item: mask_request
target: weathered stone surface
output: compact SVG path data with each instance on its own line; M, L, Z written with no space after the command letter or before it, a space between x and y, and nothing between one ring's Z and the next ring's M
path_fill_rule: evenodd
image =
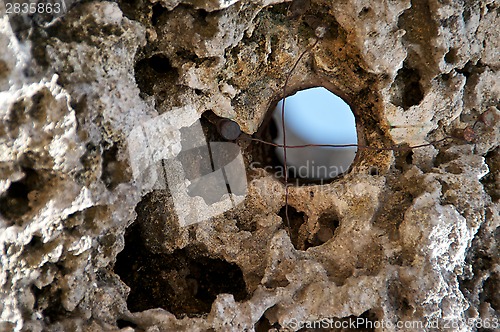
M308 1L135 1L68 3L68 12L58 18L33 15L7 15L1 7L0 32L0 330L59 331L139 330L152 331L234 331L299 330L298 322L360 318L385 324L386 331L431 329L418 326L399 328L397 322L439 322L438 331L448 324L456 330L475 331L475 323L500 324L500 167L499 4L494 1ZM219 215L185 227L182 218L199 218L188 201L179 203L167 174L161 160L181 156L186 188L207 171L199 157L206 142L182 140L199 124L209 140L221 140L212 124L201 116L206 110L237 122L246 135L257 134L270 109L282 97L284 81L299 56L307 51L290 78L286 93L321 85L342 96L354 109L361 144L372 147L413 146L450 138L421 148L385 150L360 149L350 173L327 184L289 187L289 233L285 217L285 186L264 169L267 150L256 142L238 141L244 159L247 184L245 199L240 204L233 193L220 196L236 206Z

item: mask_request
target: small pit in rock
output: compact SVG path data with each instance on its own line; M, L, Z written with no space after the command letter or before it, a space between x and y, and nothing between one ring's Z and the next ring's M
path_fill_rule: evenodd
M418 70L408 67L406 62L403 67L398 72L392 87L391 86L392 99L391 101L394 105L399 106L406 110L413 106L420 104L424 96L424 93L421 86L420 81L421 78Z
M29 202L28 195L30 191L29 187L26 185L25 181L17 181L12 183L7 191L1 199L0 197L0 213L5 217L9 219L15 219L22 216L30 210L29 206Z
M294 207L288 206L288 217L289 225L287 225L286 211L286 207L281 208L280 212L277 214L283 219L283 223L286 227L290 227L290 231L291 241L294 246L296 250L305 250L304 245L304 241L300 235L300 226L306 222L306 217L305 213L297 211Z
M458 62L460 58L458 56L458 51L456 48L452 48L446 53L445 58L445 60L447 63L454 64Z
M42 313L44 318L44 322L48 324L61 320L63 317L67 317L69 313L64 307L62 300L62 290L52 284L48 285L40 289L34 285L31 286L31 291L33 295L36 299L34 306L34 310ZM1 331L6 331L8 330L3 330L0 328Z
M490 196L493 202L497 202L500 201L500 154L500 148L497 148L489 152L485 156L485 160L487 164L489 169L489 173L482 178L480 180L483 185L485 190Z
M152 7L151 22L153 26L156 26L158 24L159 20L159 19L163 14L167 12L167 9L162 6L161 3L157 3Z
M312 247L318 246L323 244L330 240L334 236L336 229L340 226L338 215L333 211L325 211L319 218L317 223L319 228L317 232L312 236L312 238L307 240L305 244L306 249Z
M44 176L34 169L26 167L22 169L24 174L23 178L10 184L9 188L7 190L0 198L0 214L7 219L13 222L19 222L27 214L35 210L41 206L44 200L40 193L45 184Z
M158 253L152 253L145 247L140 235L140 229L136 223L128 229L125 236L125 249L118 255L114 270L131 289L127 301L128 309L133 313L155 308L162 308L171 312L179 318L187 316L192 317L205 315L210 312L212 304L218 294L228 293L233 295L236 301L242 301L248 297L242 271L236 264L230 263L222 259L210 257L203 246L191 245L185 248L175 250L172 254Z
M170 60L165 56L161 54L157 54L147 58L143 59L137 62L135 66L135 76L137 84L142 93L149 95L153 95L155 92L155 85L166 85L165 89L174 84L177 80L178 76L178 70L172 66Z
M119 159L119 149L117 145L113 145L107 149L103 151L102 156L102 171L101 178L105 184L108 189L112 190L116 188L120 184L129 181L131 177L128 170L127 163L124 161Z

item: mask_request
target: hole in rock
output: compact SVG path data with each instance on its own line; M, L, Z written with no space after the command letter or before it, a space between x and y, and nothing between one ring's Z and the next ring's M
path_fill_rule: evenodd
M42 182L41 176L33 169L29 168L23 168L24 176L21 180L12 183L4 194L0 198L0 212L5 218L13 220L20 218L31 211L29 193L42 187Z
M272 112L272 117L259 133L264 140L271 141L277 144L283 144L284 135L286 135L287 155L286 161L290 183L305 184L319 184L332 179L347 172L354 160L357 150L357 146L350 146L357 144L357 135L355 117L349 105L339 97L323 87L317 87L299 91L285 100L285 126L283 132L282 117L282 110L283 100L279 102ZM266 151L259 151L268 157L261 159L267 169L270 164L275 177L284 178L284 152L282 147L265 147ZM335 147L318 145L340 145ZM308 145L304 147L291 147Z
M471 15L472 13L470 8L464 8L464 10L462 16L465 23L468 23L469 19L470 21Z
M299 230L301 226L306 220L306 215L302 212L298 212L293 206L288 206L288 218L290 225L290 231L291 241L295 249L300 250L304 250L304 242L299 236ZM286 207L282 207L278 214L286 224Z
M410 151L406 154L405 159L406 163L409 165L413 164L413 151Z
M371 8L367 7L363 7L361 11L359 12L358 17L360 17L360 18L367 15L371 10Z
M179 318L186 316L192 317L199 316L209 313L213 302L218 294L226 293L233 294L236 301L241 301L248 297L242 271L237 265L218 258L209 257L205 249L201 246L191 245L183 249L178 249L170 254L150 252L145 246L140 233L140 229L137 224L128 228L125 237L125 249L118 255L114 270L131 289L127 301L128 309L132 312L138 312L154 308L162 308L171 312Z
M111 190L115 189L118 184L128 181L130 179L130 175L128 171L127 165L125 161L120 160L119 155L119 150L117 145L113 145L107 149L103 151L102 158L102 172L101 179L105 184L107 188Z
M157 3L152 7L152 11L151 20L153 26L157 25L160 18L166 11L167 13L167 9L162 6L161 3Z
M414 154L412 150L408 150L410 151L398 151L394 154L395 156L395 165L394 165L396 169L403 172L408 169L410 168L413 163L413 158Z
M266 332L270 331L273 327L270 323L268 319L264 316L262 316L259 320L254 326L254 330L257 332Z
M155 55L148 59L147 60L148 64L150 65L152 69L158 73L163 74L169 73L170 72L174 70L174 68L172 67L168 58L162 55Z
M17 181L12 183L4 196L0 200L0 213L4 216L10 219L17 218L22 216L30 210L29 205L28 195L30 191L27 185L21 181Z
M500 148L497 148L489 152L485 156L485 160L487 164L489 169L489 173L484 176L480 181L484 187L485 191L489 194L493 202L497 202L500 201Z
M31 250L40 250L43 246L43 240L40 236L34 235L33 236L31 240L28 244L27 246L31 248Z
M130 19L134 20L139 21L141 20L141 16L144 15L145 10L146 10L145 6L146 4L142 1L144 0L120 0L118 1L117 1L120 8L124 15L125 16Z
M319 228L318 230L311 239L308 239L305 245L306 249L312 247L321 245L325 243L333 237L337 228L339 227L339 219L337 215L334 211L327 211L320 216L317 223L318 223Z
M127 327L136 328L137 326L136 324L127 320L122 319L118 319L116 323L119 328L121 329Z
M418 105L422 100L424 96L420 82L420 73L415 69L407 67L406 62L403 67L398 72L392 87L391 86L392 94L392 98L391 100L394 105L402 107L405 110L409 109L411 106Z
M445 58L445 60L447 63L454 64L458 62L459 60L458 55L458 51L456 48L452 48L446 53Z
M153 95L155 92L155 86L163 84L169 87L172 84L176 82L179 75L177 69L173 67L169 59L165 55L157 54L147 58L143 59L137 62L134 68L136 82L140 90L148 95Z
M31 286L31 291L35 299L34 308L32 308L38 312L41 312L43 316L43 321L48 324L59 321L64 317L68 317L69 312L64 308L62 301L62 290L51 284L48 285L40 289L34 285Z

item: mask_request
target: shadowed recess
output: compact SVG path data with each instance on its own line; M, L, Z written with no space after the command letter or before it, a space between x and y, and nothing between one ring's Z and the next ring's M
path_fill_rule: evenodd
M169 83L173 84L178 78L178 70L172 66L170 60L165 56L161 54L156 54L148 58L143 59L137 62L134 69L135 71L135 78L141 92L151 95L154 93L154 85L162 83Z
M236 264L230 263L222 259L209 257L205 249L201 246L191 245L187 248L175 250L172 254L152 253L146 249L140 235L140 229L137 224L128 228L125 237L125 249L118 255L114 270L131 289L127 301L128 309L133 313L155 308L162 308L171 312L179 318L186 316L192 317L206 314L210 312L212 304L218 294L226 293L233 294L236 301L241 301L248 297L242 272Z
M12 182L7 190L0 198L0 215L1 215L8 220L15 222L19 222L19 220L27 214L39 208L45 200L40 193L44 186L46 181L43 176L35 169L26 167L22 169L24 174L23 178L18 181Z
M415 69L407 67L406 62L403 67L398 72L394 82L391 88L392 97L391 102L395 105L401 107L406 110L413 106L420 104L424 96L420 82L420 73Z
M321 245L325 243L331 239L334 235L336 230L339 226L339 219L337 215L334 211L327 211L320 215L317 223L319 227L317 232L310 238L306 241L305 246L306 249L312 247Z
M305 223L307 217L304 212L298 212L293 206L288 206L288 218L290 225L290 231L291 241L295 249L300 250L304 250L304 243L301 239L299 235L299 231L302 224ZM286 214L285 216L286 207L282 207L278 214L286 225Z

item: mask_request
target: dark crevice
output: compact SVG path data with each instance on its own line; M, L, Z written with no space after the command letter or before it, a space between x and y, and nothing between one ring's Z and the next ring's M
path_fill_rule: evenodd
M275 327L270 324L269 320L263 315L257 322L254 327L254 330L257 332L267 332L271 330L273 328L279 328L278 324L274 324L278 326Z
M405 159L406 163L406 164L411 165L413 164L413 152L411 149L406 155Z
M458 50L455 48L450 48L450 50L446 53L445 57L445 61L448 63L453 64L457 63L460 60L458 56Z
M40 289L33 285L31 286L31 290L35 299L33 311L42 312L44 322L49 325L56 322L68 317L72 314L66 310L63 305L62 300L63 293L61 289L52 287L51 284Z
M134 328L133 329L137 327L137 324L134 323L124 319L118 319L116 323L117 327L121 329L128 327Z
M318 246L323 244L330 240L335 234L336 229L338 228L340 224L338 216L334 211L327 211L322 213L317 222L319 227L318 231L311 238L306 240L305 249L312 247Z
M413 161L413 151L411 150L406 150L408 151L401 150L403 151L397 151L394 153L395 159L394 168L402 172L406 171L412 165Z
M144 22L143 17L144 17L143 13L147 11L149 2L144 0L118 0L118 4L125 17L134 20Z
M463 12L462 14L463 22L467 24L470 20L472 13L472 9L470 7L466 7Z
M0 214L7 219L17 223L27 214L33 211L34 208L41 206L43 202L39 201L42 193L39 193L45 184L44 176L32 168L28 167L23 167L22 170L24 174L23 178L20 180L12 183L7 190L0 198Z
M483 300L480 302L485 302L489 303L494 310L498 312L500 309L500 274L496 273L492 273L488 279L484 281L483 291L479 297Z
M298 212L293 206L288 206L288 220L287 222L286 215L286 207L281 208L278 214L282 219L285 226L286 227L290 226L290 233L291 241L294 246L296 250L305 250L304 246L305 242L299 235L299 231L302 224L306 223L306 216L304 212ZM288 224L289 220L289 226Z
M102 154L102 172L101 179L109 190L115 189L118 184L130 181L131 175L128 170L128 166L127 162L119 159L119 147L115 144L108 148L104 150Z
M9 23L15 36L20 42L24 42L30 37L30 33L33 31L33 27L31 19L28 15L14 15L10 14L12 15L8 15Z
M31 240L26 246L30 248L28 249L34 252L42 248L43 246L43 241L41 237L36 235L34 235Z
M358 17L362 18L363 17L367 15L371 10L371 8L369 7L363 7L361 11L358 13Z
M495 263L500 255L499 249L500 237L500 227L492 227L495 223L494 210L486 209L486 219L479 230L476 234L468 251L466 257L465 266L469 266L472 268L459 277L459 286L461 291L469 302L476 307L485 307L487 302L496 311L500 310L500 298L498 294L500 294L500 278L498 274L494 269Z
M498 5L493 2L494 3L490 3L486 5L486 7L488 11L488 12L492 12L496 9Z
M274 329L278 331L280 330L280 324L278 323L271 324L268 318L267 317L268 313L274 311L276 307L270 307L272 308L267 309L257 322L255 323L254 328L255 332L266 332L271 331Z
M167 9L162 6L161 3L156 3L152 8L151 22L153 26L156 26L158 23L161 16L166 12L167 12Z
M179 318L186 316L192 317L201 316L210 312L212 304L218 294L226 293L233 294L236 301L242 301L248 297L242 272L236 264L228 262L222 259L210 257L203 246L191 245L187 248L175 250L172 254L152 253L144 245L144 239L140 236L141 231L137 223L126 230L124 250L118 255L114 270L131 289L127 301L128 309L133 313L155 308L162 308L171 312Z
M467 78L469 78L473 72L476 66L475 64L470 61L468 61L463 68L456 68L455 71L463 75Z
M154 55L146 60L149 66L156 72L160 74L167 74L173 72L175 72L175 70L171 65L169 60L167 57L160 54L156 54L158 55Z
M489 152L485 156L485 160L488 166L489 171L480 181L484 187L485 190L491 198L493 202L498 202L500 199L500 148L497 148Z
M180 58L181 58L187 62L188 61L196 63L200 63L198 62L202 60L193 52L188 50L184 50L180 49L182 50L177 50L175 54Z
M7 191L0 199L0 213L8 219L15 219L21 217L25 214L30 210L29 206L29 202L28 195L30 193L30 189L23 180L11 183Z
M449 73L445 73L441 75L440 75L443 82L449 82L450 78L452 78L452 75Z
M178 70L172 66L170 60L165 56L161 54L157 54L147 58L143 59L137 62L135 66L135 78L141 92L152 96L155 92L155 86L162 83L167 88L174 85L178 78Z
M406 63L399 71L391 88L392 92L392 96L391 101L394 105L402 107L405 110L409 109L412 106L420 104L424 96L422 88L420 84L420 79L421 79L419 71L413 68L408 67Z

